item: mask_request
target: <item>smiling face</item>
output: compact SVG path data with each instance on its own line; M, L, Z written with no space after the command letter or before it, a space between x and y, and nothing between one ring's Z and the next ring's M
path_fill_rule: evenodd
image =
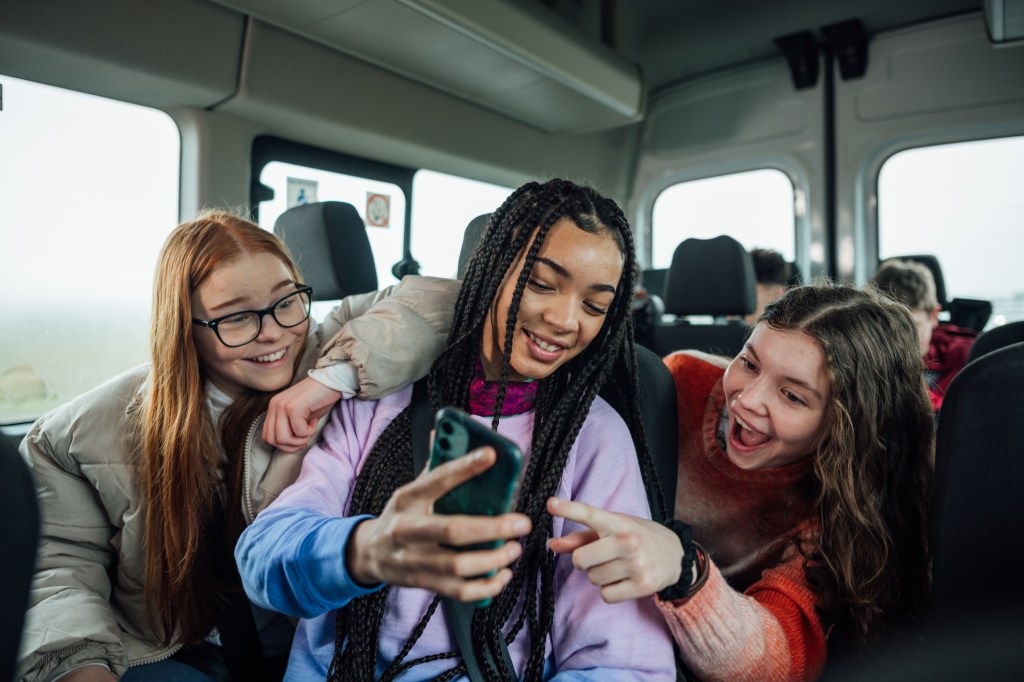
M301 352L309 324L308 320L292 328L281 328L271 315L265 315L259 336L250 343L239 347L229 348L221 343L212 329L193 325L193 339L206 374L213 383L235 398L249 390L268 392L280 390L291 383L296 355ZM200 319L213 319L238 311L264 309L295 290L296 282L285 264L276 255L265 253L246 253L217 267L192 293L192 317Z
M830 382L821 345L804 332L776 330L763 323L757 325L745 347L726 369L724 387L729 416L726 450L730 461L744 470L755 470L788 465L812 453L824 433L826 408L830 397Z
M623 270L623 256L609 233L594 234L580 230L569 218L562 218L551 227L539 252L529 281L523 292L513 339L509 379L513 381L545 378L583 351L600 331L614 298ZM503 362L506 322L516 283L523 266L528 246L514 263L499 289L484 330L481 356L487 380L499 380Z

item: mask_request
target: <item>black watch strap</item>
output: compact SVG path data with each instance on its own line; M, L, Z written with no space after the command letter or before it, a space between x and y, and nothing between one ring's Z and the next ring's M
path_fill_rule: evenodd
M698 575L701 571L694 571L695 562L700 562L696 543L692 539L692 530L689 524L675 519L669 519L662 524L678 536L683 550L683 556L680 577L678 582L665 588L658 592L658 597L665 602L684 598L694 593L692 589L698 581Z

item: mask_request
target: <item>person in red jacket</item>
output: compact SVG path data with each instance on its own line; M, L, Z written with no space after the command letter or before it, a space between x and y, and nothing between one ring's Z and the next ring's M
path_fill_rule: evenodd
M934 443L932 414L925 389L916 331L907 309L875 291L825 283L794 288L768 306L743 349L732 362L700 353L680 352L665 358L677 387L680 437L676 520L663 525L558 499L548 501L552 513L587 525L591 529L550 541L552 551L572 554L574 566L601 587L604 600L617 601L654 595L690 671L700 680L814 680L822 673L828 652L847 651L912 630L923 614L930 582L926 539Z
M881 264L871 281L879 290L908 307L917 328L920 352L924 358L924 368L932 406L937 414L940 410L945 392L953 378L967 363L970 348L977 335L977 331L947 323L939 323L938 316L941 308L937 301L936 286L931 271L922 264L911 260L889 259Z

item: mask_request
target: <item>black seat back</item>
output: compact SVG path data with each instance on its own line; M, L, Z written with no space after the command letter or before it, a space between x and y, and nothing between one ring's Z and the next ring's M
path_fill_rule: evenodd
M280 215L274 226L274 233L284 241L299 266L306 284L312 287L317 300L336 300L352 294L375 291L378 287L375 263L365 226L358 212L350 203L328 201L292 207Z
M949 321L955 325L980 331L984 329L991 315L993 309L992 302L985 300L960 298L956 298L948 302L947 309L950 317Z
M952 382L946 394L938 427L932 535L935 616L942 622L954 621L969 628L974 614L1015 609L1019 643L1024 640L1024 580L1020 579L1024 558L1024 444L1024 413L1020 406L1021 389L1024 385L1024 342L987 353L965 367Z
M696 324L683 319L668 323L660 321L653 326L653 350L662 357L677 350L690 349L730 356L739 352L749 330L742 317L754 311L756 304L756 279L751 257L741 244L731 237L723 235L710 239L686 239L677 247L665 280L664 297L665 312L679 317L696 315L717 317L732 316L737 319L719 320L712 324Z
M0 435L0 542L4 548L5 558L0 564L0 643L0 679L13 680L36 557L39 528L39 517L37 501L31 475L21 456L4 435Z
M985 354L1016 343L1024 342L1024 321L1017 321L993 328L979 335L975 340L971 347L968 358L968 362L972 362Z
M638 379L640 387L640 412L647 442L654 465L655 472L663 494L669 518L674 514L678 463L678 418L676 388L670 372L660 357L650 350L641 346L636 346ZM624 388L607 384L599 394L620 414L625 415L627 408L622 402L632 399ZM656 497L653 491L647 490L653 518L661 520Z

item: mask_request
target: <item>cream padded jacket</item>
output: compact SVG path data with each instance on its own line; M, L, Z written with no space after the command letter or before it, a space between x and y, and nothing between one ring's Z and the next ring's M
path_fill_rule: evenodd
M119 376L39 418L23 441L20 450L32 469L42 517L39 552L19 658L18 680L49 680L74 667L91 662L104 662L119 676L130 666L160 660L173 654L176 648L162 646L149 624L143 599L145 511L138 486L138 418L149 375L149 366L142 366ZM303 378L319 357L318 366L344 361L352 362L359 374L361 398L378 399L425 375L444 344L458 291L457 281L408 276L399 284L377 293L346 297L321 325L310 324L310 338L295 379ZM248 523L298 476L304 454L276 451L259 437L262 417L250 428L244 513Z

